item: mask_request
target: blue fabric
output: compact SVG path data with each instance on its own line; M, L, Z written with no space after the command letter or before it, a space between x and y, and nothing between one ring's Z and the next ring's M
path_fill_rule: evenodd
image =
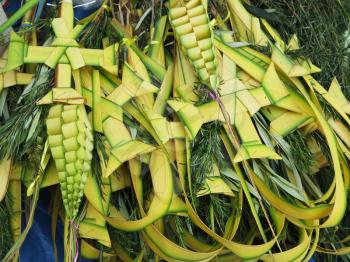
M101 6L102 2L102 0L97 0L93 3L90 1L87 2L91 4L83 5L85 1L83 0L77 0L73 2L77 7L74 8L74 11L75 19L80 20L88 16L94 12ZM10 0L12 1L8 1L6 6L4 9L8 16L11 16L16 10L20 8L21 4L21 0L14 1ZM46 15L43 12L46 3L56 2L55 1L49 0L41 0L39 3L35 17L35 22L39 19L41 14ZM20 20L14 24L14 28L20 25Z
M4 6L4 11L5 11L8 17L12 15L21 5L21 1L7 1L7 3L5 7ZM12 26L15 27L19 26L20 22L20 20L19 20Z
M101 5L103 1L101 0L95 0L95 2L93 4L91 0L88 1L84 0L77 0L75 1L74 2L75 7L74 9L74 13L75 19L80 20L86 17L87 17L97 10ZM84 6L84 3L88 3L90 4L85 4Z
M28 235L25 240L23 245L20 251L20 261L23 262L39 261L53 261L54 254L53 249L52 240L51 221L51 217L48 211L49 201L50 197L50 193L45 189L40 195L38 206L37 206L33 223ZM60 219L57 224L56 243L58 250L59 261L63 261L63 224ZM22 228L26 227L25 226L25 219L23 216L22 221Z
M7 3L5 7L5 11L10 14L15 12L20 6L21 5L21 1L7 1Z
M54 254L52 242L51 220L51 216L48 210L49 210L50 199L51 195L48 189L41 191L35 214L33 224L20 250L20 262L31 262L35 261L46 262L50 262L54 261ZM63 235L64 229L63 224L60 219L57 224L56 235L56 246L57 244L59 262L63 262L64 254ZM22 220L22 228L26 227L25 226L25 218L23 215ZM93 262L93 260L80 259L79 261L84 262Z

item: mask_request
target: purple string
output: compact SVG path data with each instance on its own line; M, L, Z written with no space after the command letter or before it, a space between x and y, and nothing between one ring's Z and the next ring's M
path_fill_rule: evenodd
M32 24L30 23L22 23L21 25L21 29L22 27L23 29L27 27L27 28L32 26Z
M220 98L217 93L213 92L215 91L210 91L209 93L209 97L214 100L218 103L221 109L222 113L224 116L225 117L224 112L224 106ZM228 125L229 128L229 132L230 132L233 137L234 135L230 124L230 120L227 121L225 118L227 126ZM228 114L227 116L229 118L230 118Z
M73 227L73 237L75 242L76 248L74 260L74 262L77 262L79 254L78 235L77 237L78 226L73 222L75 221L71 220L70 222L72 227Z
M215 94L217 93L215 93L213 91L209 92L209 94L210 98L217 101L218 103L219 101L218 96Z

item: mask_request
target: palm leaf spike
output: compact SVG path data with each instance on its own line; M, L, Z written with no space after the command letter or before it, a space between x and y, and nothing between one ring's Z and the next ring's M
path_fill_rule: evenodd
M78 69L86 65L92 65L102 67L107 71L114 73L117 67L116 64L115 53L111 51L117 48L114 44L109 46L103 50L95 50L79 48L79 46L75 40L85 26L79 25L74 26L72 1L63 1L61 7L61 18L57 18L52 21L52 25L56 37L50 46L32 46L25 44L24 39L13 32L11 36L7 63L4 71L8 72L15 69L23 64L42 63L56 69L56 87L45 96L38 104L60 103L51 108L47 122L50 141L50 147L53 152L53 156L56 161L56 167L60 172L59 177L62 193L65 197L65 204L67 215L72 219L76 216L84 187L86 176L90 166L92 143L91 127L89 122L83 105L84 101L83 97L76 91L71 86L72 69ZM74 173L79 173L79 175L73 177Z
M66 213L66 219L69 223L65 228L65 243L69 243L68 249L65 254L67 260L76 260L78 256L77 240L77 227L73 221L77 216L84 189L91 166L93 143L92 128L86 114L84 102L81 96L71 88L72 68L76 69L85 65L85 63L77 47L64 47L60 46L55 48L45 63L51 67L56 68L56 86L54 90L47 95L44 99L51 98L52 102L56 99L67 104L58 104L51 106L46 122L47 128L49 145L52 156L55 161L64 206ZM52 21L54 31L57 37L65 36L73 30L74 19L72 2L68 1L64 1L61 5L61 12L62 18L58 18ZM63 55L66 50L66 56L70 57L70 64L58 64L59 57ZM70 41L73 45L75 41Z
M182 50L188 57L195 69L200 79L211 87L211 89L216 89L217 85L217 63L213 43L213 33L209 23L208 15L206 9L208 8L203 4L201 0L194 0L186 1L170 0L169 16L176 38Z
M86 180L87 174L90 170L90 165L92 145L92 137L91 128L83 105L84 100L78 92L71 88L71 67L67 64L56 64L54 62L52 66L57 68L56 75L56 87L45 96L38 104L60 103L51 107L47 121L47 126L49 138L49 144L53 158L55 159L62 195L67 217L71 222L76 216L78 211ZM73 7L67 1L62 8L62 14L66 14L65 10ZM51 50L53 53L62 50L61 46ZM33 47L40 51L42 47ZM75 225L69 228L74 231ZM56 23L56 31L60 29ZM54 20L59 21L65 23L65 20ZM16 52L11 52L12 57ZM74 252L75 248L69 248ZM39 56L43 53L37 52ZM67 29L66 25L62 26ZM30 191L31 187L27 189Z
M47 121L49 139L49 143L52 155L55 160L62 194L63 201L68 217L73 219L77 214L90 167L92 144L92 136L90 124L88 122L84 107L76 105L55 105L50 109Z
M79 93L74 94L71 81L72 76L70 65L58 64L56 75L56 87L52 92L53 102L69 103L67 104L59 104L55 105L50 108L47 120L47 127L50 149L55 162L61 189L62 197L66 212L67 217L72 220L75 218L78 212L85 185L90 167L92 156L91 152L93 148L92 139L92 129L86 114L82 97L79 98ZM72 3L63 2L61 8L62 20L55 20L64 24L63 28L69 31L73 29ZM60 27L57 24L55 32L59 34ZM55 90L62 90L62 93ZM63 100L53 100L59 98ZM59 93L63 95L56 95Z

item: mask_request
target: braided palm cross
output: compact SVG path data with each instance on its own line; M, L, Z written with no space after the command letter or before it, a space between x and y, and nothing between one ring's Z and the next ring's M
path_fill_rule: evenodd
M82 82L82 69L86 66L93 66L114 75L118 73L117 53L119 45L113 44L103 49L87 49L79 47L77 39L87 24L74 26L74 18L72 0L62 1L61 8L61 18L55 18L52 22L52 27L55 34L54 40L47 46L30 46L25 43L24 39L15 33L11 34L8 59L5 71L11 71L24 64L44 64L49 67L56 70L56 87L40 100L37 104L55 104L50 109L47 121L47 125L50 149L55 162L67 216L72 219L76 216L89 172L93 146L92 130L104 133L111 147L106 176L110 175L124 162L135 157L136 155L151 152L155 147L133 140L123 122L123 112L121 106L133 97L149 93L157 92L158 88L140 78L126 63L123 72L123 83L109 96L105 98L100 85L100 74L99 70L93 70L91 85ZM92 125L91 125L85 110L84 103L92 109ZM73 75L75 89L71 87ZM118 130L118 135L114 134Z

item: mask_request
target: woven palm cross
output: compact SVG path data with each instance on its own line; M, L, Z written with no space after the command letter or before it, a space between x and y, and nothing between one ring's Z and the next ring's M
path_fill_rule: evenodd
M110 123L111 121L106 121L110 116L115 121L122 121L123 112L121 106L131 98L145 94L157 92L158 88L138 77L134 71L126 64L123 69L128 74L123 74L123 82L109 97L105 97L101 91L100 86L100 71L94 70L92 74L92 82L91 86L82 86L80 69L86 66L91 66L102 69L117 76L118 70L117 54L119 43L112 44L104 49L88 49L80 47L77 41L81 33L88 24L74 26L74 19L72 1L63 1L61 7L61 17L53 20L51 25L56 36L49 46L28 46L22 37L13 32L11 35L8 61L5 70L10 71L24 64L44 64L53 69L56 69L56 88L49 92L39 103L42 104L56 103L75 104L85 104L92 108L92 119L94 131L103 132L103 122ZM75 90L71 88L72 72L75 83ZM133 143L129 137L126 140ZM126 158L127 161L131 156Z
M58 64L69 64L74 71L87 65L101 67L112 73L117 73L117 59L116 52L118 48L118 44L113 44L102 50L98 49L89 49L81 48L76 40L80 35L83 30L88 24L77 24L74 28L74 20L72 2L70 1L63 1L61 8L61 17L53 19L52 24L52 28L55 34L54 40L47 46L28 46L25 42L23 38L14 32L11 33L9 53L8 58L8 62L5 69L7 71L13 70L18 67L24 64L44 64L53 69L55 69Z
M55 70L55 87L37 103L40 104L56 104L51 107L47 122L49 141L52 155L55 161L62 192L65 206L69 216L73 218L77 213L82 193L86 180L86 175L90 168L92 144L91 127L94 131L104 133L111 147L107 169L105 176L112 174L122 163L131 159L137 155L147 153L154 150L153 146L145 144L132 138L123 122L123 111L121 106L133 97L139 96L144 94L157 92L158 88L140 78L129 66L125 63L122 84L114 86L115 90L107 98L101 88L100 73L99 68L110 74L117 75L118 71L117 53L119 44L115 43L103 49L88 49L80 47L77 40L84 29L88 24L74 26L74 18L72 1L62 1L61 8L61 18L55 18L52 22L52 26L55 37L48 46L31 46L24 42L24 38L15 33L11 34L8 58L5 71L12 71L25 64L43 64ZM83 80L82 75L83 69L87 66L95 67L89 74L92 84L87 84ZM84 104L92 108L92 126L86 115ZM80 160L84 164L79 176L74 175Z

